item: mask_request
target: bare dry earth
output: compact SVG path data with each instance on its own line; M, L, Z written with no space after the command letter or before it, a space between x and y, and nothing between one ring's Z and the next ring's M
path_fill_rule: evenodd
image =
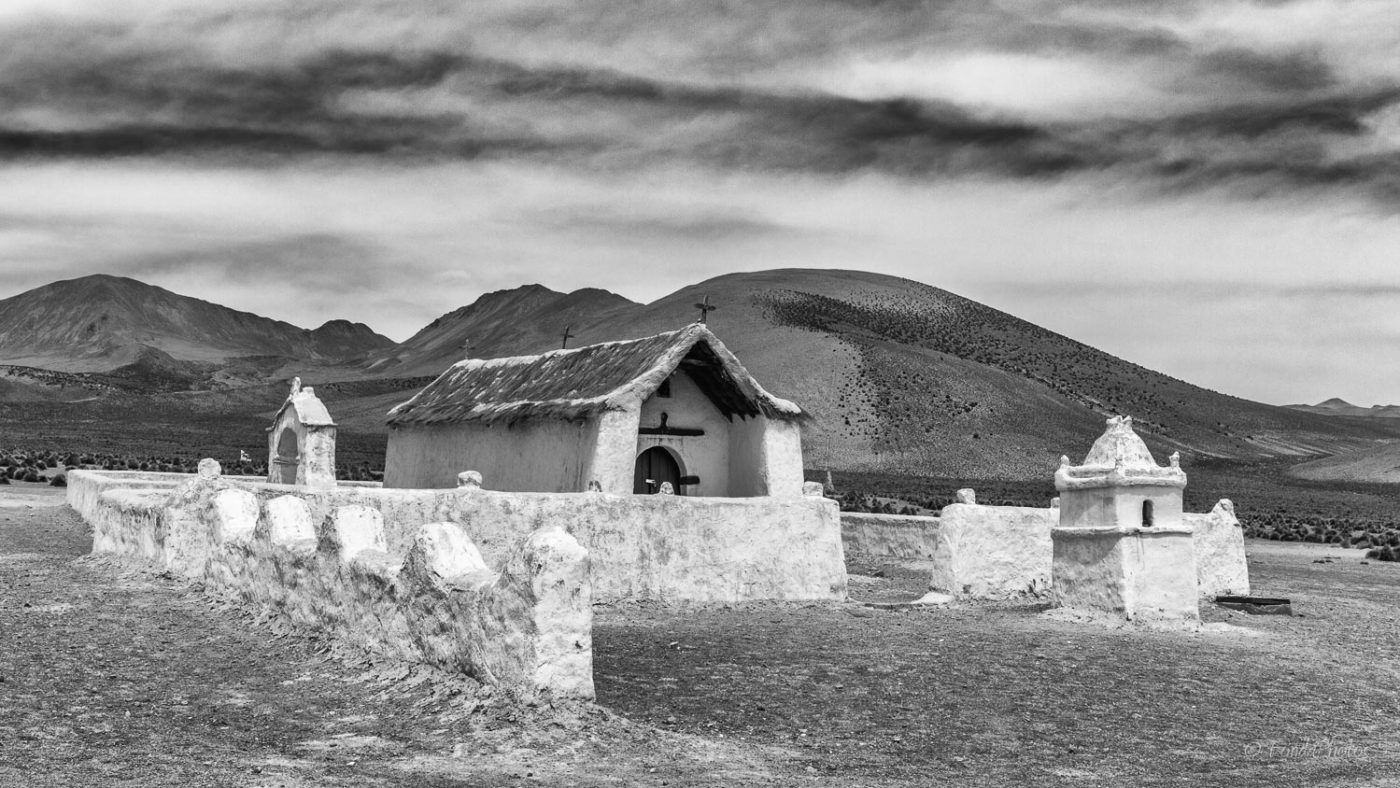
M39 489L0 498L0 652L0 786L394 786L625 785L649 782L662 770L671 784L769 784L787 757L766 747L697 738L634 724L596 706L576 704L522 708L500 702L472 683L411 666L348 659L312 636L273 628L168 576L85 555L91 544L78 517L56 496Z
M1184 635L1101 629L1049 619L1027 605L888 611L848 605L774 605L690 610L639 606L600 607L594 634L600 706L517 709L466 683L406 666L354 663L308 635L272 628L173 579L90 557L82 526L50 492L0 508L0 785L476 786L529 785L1397 785L1400 762L1400 565L1362 564L1358 552L1313 545L1250 544L1256 592L1291 596L1302 616L1292 619L1212 612L1216 633ZM893 577L853 576L853 593L862 599L888 598L920 590L917 576L892 572Z

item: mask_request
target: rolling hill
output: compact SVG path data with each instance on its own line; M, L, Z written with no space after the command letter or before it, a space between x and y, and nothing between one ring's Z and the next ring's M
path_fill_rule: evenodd
M801 403L815 418L805 436L808 467L971 478L1045 479L1063 452L1077 459L1101 432L1104 414L1129 413L1160 459L1179 449L1188 464L1205 459L1302 461L1335 454L1366 451L1400 438L1400 420L1331 416L1255 403L1203 389L1139 366L955 294L909 280L858 271L777 270L718 276L644 305L596 288L562 294L536 284L487 294L437 319L398 346L357 323L337 320L311 331L128 280L102 276L59 282L0 302L0 366L0 411L8 430L39 423L51 438L66 424L91 424L115 441L161 428L160 417L187 420L209 435L270 416L285 395L285 379L295 374L316 387L362 457L385 438L384 414L433 376L467 355L487 357L557 349L567 326L572 346L668 331L697 319L696 303L707 296L717 306L708 323L768 389ZM250 434L246 446L257 447L261 434Z
M635 314L641 306L619 295L600 289L587 288L568 293L560 293L537 284L485 294L469 305L442 316L402 343L374 357L366 366L367 371L377 376L435 375L466 356L490 357L559 348L565 329L616 313L625 326L627 315ZM572 347L579 344L579 340L571 340Z
M1400 406L1394 405L1377 405L1369 407L1357 406L1338 398L1333 398L1314 405L1297 404L1284 406L1291 409L1327 416L1340 416L1370 418L1400 418Z
M362 323L337 320L311 330L182 295L129 278L96 275L53 283L0 301L0 364L67 372L104 373L131 378L154 378L189 383L228 369L231 381L270 371L290 361L333 366L346 364L394 344Z

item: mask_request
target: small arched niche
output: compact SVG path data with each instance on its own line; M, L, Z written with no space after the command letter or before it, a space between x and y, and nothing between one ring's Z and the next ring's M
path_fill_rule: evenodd
M283 484L296 484L298 467L300 462L302 438L298 435L295 425L285 423L280 432L280 436L274 439L274 455L269 469L270 481Z

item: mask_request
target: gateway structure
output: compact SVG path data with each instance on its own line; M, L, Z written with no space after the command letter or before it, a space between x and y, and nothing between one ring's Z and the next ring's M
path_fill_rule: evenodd
M799 406L767 393L705 325L695 324L680 330L648 337L526 356L459 361L411 399L390 411L384 485L393 488L453 488L462 469L479 470L492 490L524 492L666 493L714 497L801 497L803 480L800 423L807 418Z
M320 487L335 487L336 426L325 406L310 387L302 388L300 378L292 381L290 393L268 431L269 472L267 480L271 483Z

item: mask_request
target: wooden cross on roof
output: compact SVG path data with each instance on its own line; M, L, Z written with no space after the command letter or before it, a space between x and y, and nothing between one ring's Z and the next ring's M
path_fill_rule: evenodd
M698 309L700 313L697 323L702 324L707 324L708 313L717 310L718 306L710 304L710 296L706 294L702 302L695 303L694 307Z
M572 324L565 326L562 336L562 340L561 349L566 349L568 340L577 336L571 333Z

